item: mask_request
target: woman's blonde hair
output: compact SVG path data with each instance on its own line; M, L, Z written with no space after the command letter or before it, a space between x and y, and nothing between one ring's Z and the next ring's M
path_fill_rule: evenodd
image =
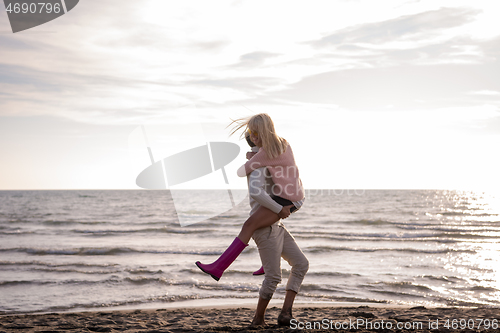
M235 124L232 130L231 135L244 127L244 131L241 136L244 137L247 130L249 130L257 134L260 138L262 142L262 146L266 152L269 158L275 158L285 152L288 145L288 143L284 138L280 137L276 134L274 124L269 115L265 113L261 113L250 117L233 120L229 126Z

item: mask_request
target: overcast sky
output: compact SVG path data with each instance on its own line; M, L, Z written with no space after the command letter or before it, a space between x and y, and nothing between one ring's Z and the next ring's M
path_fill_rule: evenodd
M238 1L82 0L71 12L42 26L12 34L4 7L0 4L0 189L134 189L138 170L150 163L145 149L144 161L132 152L140 142L131 140L139 124L162 125L171 149L160 146L158 141L149 142L158 160L181 148L185 134L200 136L200 131L175 131L182 128L202 126L205 140L235 140L224 127L235 118L266 111L274 119L279 134L291 142L305 188L385 188L500 189L498 148L500 144L500 28L498 24L499 2L495 0L434 0ZM245 162L243 152L236 162Z

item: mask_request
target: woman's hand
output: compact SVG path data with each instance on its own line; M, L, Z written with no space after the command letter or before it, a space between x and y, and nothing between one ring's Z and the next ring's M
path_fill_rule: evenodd
M247 152L246 155L247 160L251 159L256 153L254 152Z
M282 210L278 213L278 215L281 219L285 219L291 214L290 211L291 208L295 206L292 205L288 205L290 206L283 206Z

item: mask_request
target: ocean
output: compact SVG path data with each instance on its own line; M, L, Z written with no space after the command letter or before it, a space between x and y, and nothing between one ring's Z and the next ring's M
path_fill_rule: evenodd
M214 305L233 300L245 300L256 303L263 276L251 276L262 265L253 240L218 283L195 266L195 261L212 262L233 241L249 212L248 198L233 209L204 221L185 226L180 226L171 194L165 190L25 190L19 191L0 191L0 314L77 311L82 310L111 310L121 308L181 307L196 300ZM307 190L305 205L284 222L309 260L311 265L296 301L301 302L318 302L377 303L422 306L500 306L500 197L482 192L439 190ZM278 300L284 298L286 282L290 267L282 260L283 280L274 296ZM218 191L190 191L189 197L221 195ZM194 209L188 213L198 218L206 212Z

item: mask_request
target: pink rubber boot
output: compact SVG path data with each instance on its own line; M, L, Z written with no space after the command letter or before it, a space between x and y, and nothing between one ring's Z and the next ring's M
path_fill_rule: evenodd
M232 263L239 255L247 245L242 242L237 236L232 243L220 257L216 261L211 264L203 264L197 260L196 264L202 271L210 275L218 282L224 272Z
M265 273L262 265L261 268L254 272L253 271L253 275L264 275Z

